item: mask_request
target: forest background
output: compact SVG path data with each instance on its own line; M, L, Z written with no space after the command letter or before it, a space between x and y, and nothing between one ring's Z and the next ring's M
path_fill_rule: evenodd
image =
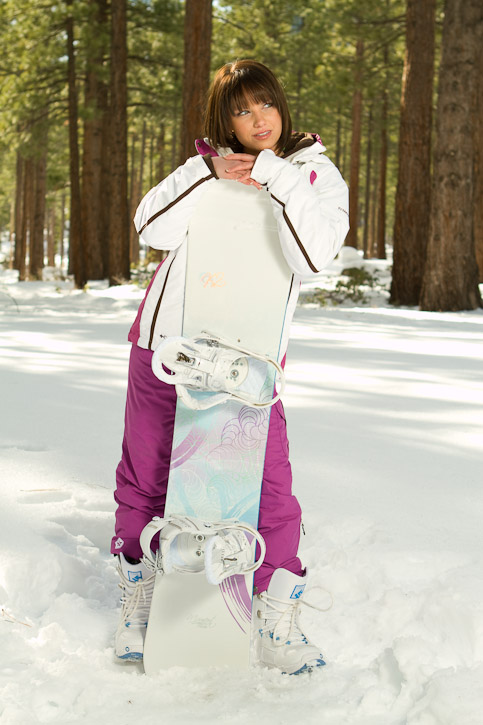
M365 257L385 258L389 247L393 247L391 302L431 310L475 309L482 306L479 285L483 278L483 124L483 4L477 0L217 0L0 0L0 230L4 265L18 269L20 281L41 279L45 265L73 275L78 288L91 280L108 278L112 285L128 281L133 271L162 258L163 253L142 249L131 220L141 197L194 152L193 138L202 135L201 115L203 102L212 72L230 59L252 57L266 63L282 80L290 103L294 129L320 133L328 153L349 184L351 229L345 244L362 250Z

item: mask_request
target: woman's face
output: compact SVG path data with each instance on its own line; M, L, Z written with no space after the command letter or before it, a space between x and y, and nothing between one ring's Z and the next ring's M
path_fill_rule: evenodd
M269 102L260 103L253 101L246 101L243 107L231 116L232 127L238 140L243 146L245 152L255 155L266 148L274 151L282 132L282 120L279 111Z

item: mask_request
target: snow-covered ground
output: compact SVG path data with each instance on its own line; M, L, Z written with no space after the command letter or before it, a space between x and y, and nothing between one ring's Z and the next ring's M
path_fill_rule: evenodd
M348 725L480 725L483 721L483 313L439 314L387 307L384 295L372 293L368 306L300 307L295 318L287 366L288 386L285 398L296 490L304 511L303 560L312 573L307 599L323 607L330 590L334 605L325 615L307 609L303 616L308 634L322 646L328 665L310 676L289 678L272 671L190 670L175 668L157 679L145 678L141 666L123 666L114 660L112 642L117 622L117 576L108 548L112 532L114 472L120 453L128 353L126 334L143 292L132 286L109 289L99 283L84 293L63 282L17 283L11 271L0 273L1 506L0 511L0 720L3 725L29 725L37 723L141 724L241 723Z

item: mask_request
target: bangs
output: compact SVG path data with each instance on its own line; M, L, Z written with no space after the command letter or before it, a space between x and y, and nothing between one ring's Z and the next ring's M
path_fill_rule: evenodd
M292 124L283 88L272 71L262 64L255 60L236 60L218 69L208 94L204 121L205 133L214 147L230 147L238 151L243 150L233 133L231 123L231 117L244 110L252 103L270 103L279 111L282 121L282 133L276 148L280 153L289 140L292 132Z
M270 91L265 84L258 83L256 80L251 78L244 80L235 77L232 89L226 88L226 99L227 109L232 116L244 109L251 103L259 104L270 102L279 110L275 93Z

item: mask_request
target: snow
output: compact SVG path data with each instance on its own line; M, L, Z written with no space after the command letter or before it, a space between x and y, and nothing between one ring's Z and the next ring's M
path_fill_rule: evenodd
M328 665L310 676L288 677L269 670L191 669L175 668L154 679L143 676L141 665L121 665L113 657L113 636L117 623L117 576L108 545L112 534L114 473L120 454L128 354L127 331L144 292L131 285L110 289L98 282L82 293L63 280L19 284L13 271L0 272L1 416L0 604L1 608L0 722L4 725L43 723L204 723L320 723L327 725L481 725L483 702L483 493L482 480L483 312L448 314L389 308L383 288L368 290L368 305L301 306L296 313L287 364L288 385L285 398L296 492L304 512L303 560L311 572L307 600L324 608L332 596L333 606L324 614L306 608L303 615L306 631L322 648ZM324 285L342 270L336 264L316 285Z

